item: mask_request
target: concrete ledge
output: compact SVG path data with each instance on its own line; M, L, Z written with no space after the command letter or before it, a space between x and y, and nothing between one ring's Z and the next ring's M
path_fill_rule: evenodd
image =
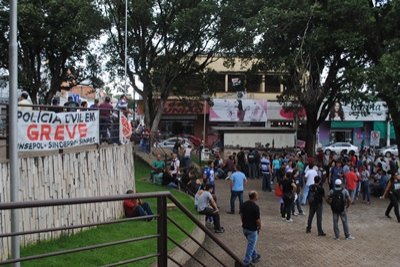
M182 250L178 247L176 247L173 251L169 253L169 256L175 260L182 265L185 265L191 258L186 252ZM200 247L189 237L180 244L188 251L192 254L195 254ZM192 232L192 235L199 243L204 244L205 238L205 233L199 227L195 227L197 228ZM175 263L168 259L168 267L179 267Z
M192 258L187 253L178 247L175 248L175 249L168 253L170 257L174 259L176 261L182 266L183 266ZM200 247L189 237L183 241L180 245L181 245L189 252L193 255L194 254L195 254ZM194 231L191 234L199 243L204 244L205 238L205 233L198 227L196 227ZM170 267L177 267L179 266L172 261L168 259L168 263L167 266ZM158 266L156 261L156 263L151 266L154 267Z

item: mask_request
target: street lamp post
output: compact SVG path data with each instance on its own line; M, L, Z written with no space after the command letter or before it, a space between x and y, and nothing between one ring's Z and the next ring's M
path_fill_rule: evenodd
M9 137L10 173L10 198L11 202L19 202L19 189L20 185L19 166L18 156L17 137L17 109L18 111L17 102L18 74L17 63L18 65L17 26L17 0L13 1L10 1L10 27L9 58L9 64L10 62L9 71L10 82L9 93L9 131L8 135ZM11 233L19 232L20 214L20 210L16 209L11 209ZM12 259L20 259L20 236L11 236L11 241ZM17 262L13 264L13 267L20 267L20 262Z

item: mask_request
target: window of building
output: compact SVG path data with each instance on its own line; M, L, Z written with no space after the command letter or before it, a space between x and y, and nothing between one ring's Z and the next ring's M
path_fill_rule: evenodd
M280 91L280 80L279 76L275 75L266 75L265 80L266 92L269 93L279 93Z
M245 85L247 92L261 92L261 87L262 77L263 76L254 74L250 74L246 76L246 85Z

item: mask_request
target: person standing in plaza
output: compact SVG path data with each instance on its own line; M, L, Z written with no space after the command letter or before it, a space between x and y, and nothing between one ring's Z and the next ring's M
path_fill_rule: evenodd
M334 188L330 190L329 195L327 201L331 206L332 213L333 217L333 225L335 236L335 240L340 240L339 235L339 230L338 221L340 216L343 226L344 232L346 240L351 240L356 239L350 235L349 231L347 214L346 211L350 205L351 201L350 196L348 191L342 187L342 183L341 179L336 179Z
M289 223L293 222L292 218L291 220L292 207L294 200L294 192L296 191L296 187L295 183L292 178L292 174L290 173L284 173L283 179L279 183L280 186L283 193L282 199L283 201L283 210L281 207L281 216L284 221L285 219L285 214L286 216L286 221Z
M256 176L257 168L256 161L255 152L251 149L248 154L247 157L248 175L249 179L255 179L257 175Z
M247 245L246 252L243 262L245 266L252 266L252 263L255 263L259 261L261 257L261 255L257 253L256 248L257 241L261 226L260 211L259 207L256 203L258 199L258 193L255 191L251 191L249 194L249 200L244 203L240 214L241 216L242 226L244 235L248 241Z
M241 147L239 152L238 153L236 157L237 157L237 163L240 167L240 168L243 173L247 173L246 168L247 167L246 164L246 158L245 154L244 149L245 148Z
M245 186L247 182L247 179L244 173L243 173L238 165L235 165L235 170L230 177L231 198L230 199L230 211L226 212L229 214L235 214L235 201L238 196L239 199L239 211L240 213L243 203L243 193Z
M308 171L307 169L305 173L306 184L304 188L301 205L305 205L307 200L309 189L310 186L314 184L314 180L317 175L318 177L318 173L314 167L315 166L311 163L308 167Z
M263 153L260 161L260 165L261 173L263 178L262 183L262 189L265 193L267 191L271 192L272 191L271 186L271 175L272 173L270 161L267 155L268 154Z
M354 204L356 190L358 179L358 178L355 172L354 167L351 166L349 169L351 169L345 173L346 188L349 192L352 204Z
M398 173L393 173L386 187L384 194L379 198L383 199L388 196L389 196L390 202L386 210L385 215L386 217L391 218L390 213L391 209L394 208L394 211L397 219L400 224L399 202L400 198L400 177Z
M323 202L323 198L325 197L325 193L324 189L321 185L321 179L318 175L314 179L315 184L311 185L310 188L308 198L309 205L310 207L306 232L306 233L310 233L313 219L315 212L317 215L317 222L318 236L326 236L326 235L322 229L322 224Z
M278 182L278 180L277 176L281 166L281 163L279 159L278 155L275 155L273 161L272 160L272 165L273 173L272 180L273 182L275 178Z

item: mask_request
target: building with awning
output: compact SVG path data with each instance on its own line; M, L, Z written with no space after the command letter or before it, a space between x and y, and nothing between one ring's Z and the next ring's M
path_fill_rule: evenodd
M325 122L320 125L318 134L319 142L323 145L327 145L336 142L349 142L357 146L370 146L371 132L375 131L380 133L380 146L389 145L395 138L393 125L388 114L388 109L386 103L382 101L377 101L372 103L366 104L361 109L359 106L336 104L336 111L334 106Z

